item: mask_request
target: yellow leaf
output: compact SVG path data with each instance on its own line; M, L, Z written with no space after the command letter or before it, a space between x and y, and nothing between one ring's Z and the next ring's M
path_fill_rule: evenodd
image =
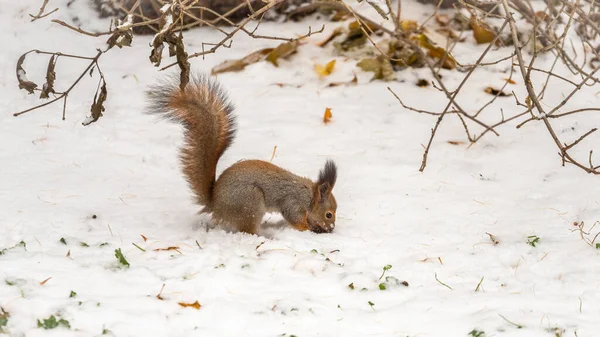
M324 114L323 118L323 122L326 124L330 122L332 117L332 115L331 108L326 108Z
M416 40L420 46L428 50L428 55L438 59L443 60L443 64L442 67L446 69L452 69L456 68L456 61L451 54L444 49L440 47L435 46L424 34L421 34L411 37L411 39Z
M483 44L492 42L496 36L496 34L491 27L484 22L476 19L475 17L471 17L470 21L470 25L473 31L473 35L475 39L478 44Z
M418 25L417 21L413 20L405 20L401 21L401 27L404 32L413 32L417 30L418 26Z
M315 64L314 69L321 77L325 77L329 75L333 72L336 60L331 60L333 61L328 62L325 66L317 64Z
M267 55L266 60L270 62L275 66L278 67L278 62L276 61L280 58L285 58L290 55L296 52L298 44L297 39L296 41L284 43L281 44L274 49Z
M195 303L189 303L179 302L178 304L183 307L191 307L197 309L197 310L200 309L201 306L198 301L193 302Z

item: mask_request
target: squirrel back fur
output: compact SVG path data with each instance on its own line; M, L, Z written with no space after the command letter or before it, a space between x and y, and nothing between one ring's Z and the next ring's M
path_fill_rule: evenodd
M197 203L203 205L210 205L216 177L216 169L218 161L228 147L232 144L235 134L235 117L233 113L234 108L217 82L211 80L206 75L196 75L191 78L184 91L180 90L178 78L170 77L162 82L150 87L147 94L150 103L148 113L157 114L184 125L184 145L180 153L184 175L195 195Z

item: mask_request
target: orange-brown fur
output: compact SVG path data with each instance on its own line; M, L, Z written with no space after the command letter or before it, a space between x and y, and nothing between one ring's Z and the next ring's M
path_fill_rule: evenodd
M197 203L204 206L203 212L211 213L214 219L234 230L257 233L265 212L279 212L295 229L319 232L331 232L334 227L337 204L332 192L337 176L337 169L333 161L327 161L325 168L321 171L317 182L296 175L271 163L258 160L239 161L225 170L216 181L216 167L220 157L233 141L235 130L233 108L217 84L204 76L193 78L183 92L174 80L153 87L147 92L151 103L150 112L160 114L183 125L185 144L181 150L182 170L196 197Z

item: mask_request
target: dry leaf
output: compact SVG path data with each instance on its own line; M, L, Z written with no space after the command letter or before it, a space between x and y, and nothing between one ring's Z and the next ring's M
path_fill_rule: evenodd
M40 282L40 285L43 285L51 279L53 278L51 277L48 278Z
M451 54L450 54L444 49L440 47L435 46L429 38L423 34L419 34L410 38L417 41L421 47L427 49L429 57L430 56L444 61L442 67L446 69L456 69L456 61Z
M147 237L145 237L145 236L140 234L144 241L145 243L147 241Z
M173 251L171 250L176 251L181 254L183 254L179 251L180 247L176 246L170 246L166 248L158 248L153 250L156 251Z
M496 38L496 34L492 28L486 23L480 20L479 20L472 16L470 20L470 25L473 30L473 35L475 39L478 44L483 44L492 42Z
M392 66L388 58L381 55L376 56L378 57L372 58L366 58L357 63L357 66L366 71L374 72L374 75L371 80L381 79L382 80L387 81L395 79L396 75Z
M538 22L542 22L542 21L546 22L550 22L551 20L550 16L546 13L542 11L537 11L539 12L535 12L535 16L538 21Z
M427 80L423 79L419 79L416 84L417 86L422 87L426 87L430 85L430 82Z
M267 61L271 62L274 66L278 67L278 62L277 62L279 58L285 58L297 51L298 41L283 43L281 44L271 51L269 53L266 58Z
M52 57L50 58L46 73L46 83L43 84L40 96L40 98L49 98L49 93L55 93L54 87L54 83L56 78L55 67L57 59L56 55L52 55Z
M316 46L320 47L324 47L328 44L336 37L342 34L343 32L343 28L341 27L337 27L329 36L320 42L316 43Z
M516 81L515 81L510 78L504 78L506 79L504 80L510 84L516 84Z
M276 82L278 83L273 83L273 85L276 85L283 88L284 87L290 87L297 88L301 88L302 86L301 84L297 85L284 83Z
M214 75L219 73L241 71L247 66L265 59L266 55L267 55L273 51L273 48L266 48L254 52L248 55L241 59L235 60L227 60L220 64L212 68L211 73Z
M500 97L504 97L509 96L511 95L507 94L500 90L492 88L493 87L488 87L484 89L485 92L492 95Z
M442 26L447 26L450 22L451 19L450 18L447 14L439 14L435 16L435 18L436 22Z
M351 81L347 82L334 82L329 84L328 87L334 87L344 85L354 85L358 83L358 80L356 74L354 74L353 78Z
M323 118L323 122L326 124L330 122L332 117L332 115L331 108L326 108L324 114Z
M326 65L322 66L324 65L315 64L314 67L315 72L321 77L325 77L329 75L333 72L336 61L335 59L328 62Z
M338 11L329 19L333 22L345 21L345 20L350 18L353 15L349 12L345 11Z
M401 27L403 31L408 33L416 31L419 26L419 24L414 20L404 20L402 21L401 22Z
M364 45L368 40L367 35L363 32L363 28L369 34L373 32L377 31L377 27L367 24L366 27L362 27L357 21L353 21L348 24L347 36L343 41L334 43L335 48L341 51L348 51L351 49Z
M26 72L22 66L23 63L27 54L23 54L18 60L17 62L16 69L16 73L19 84L19 88L22 89L26 89L24 90L28 91L31 95L37 87L37 86L38 85L33 82L28 80L26 76Z
M156 296L156 298L160 300L164 300L165 299L161 296L164 289L166 285L167 284L163 284L159 292Z
M450 140L446 142L450 143L449 144L457 146L460 145L465 144L463 143L465 142L461 141Z
M201 306L199 302L197 301L193 302L195 303L189 303L179 302L178 304L183 307L191 307L196 309L199 310Z
M82 124L85 126L97 121L103 114L101 113L105 111L104 103L107 98L107 93L106 82L102 81L102 85L100 89L96 92L91 108L91 116L86 119Z

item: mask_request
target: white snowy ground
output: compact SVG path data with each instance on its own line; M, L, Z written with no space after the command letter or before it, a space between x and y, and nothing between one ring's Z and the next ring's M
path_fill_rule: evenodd
M92 56L105 40L80 36L44 19L30 24L28 13L37 13L41 0L0 1L0 250L25 242L0 254L0 306L10 315L2 331L11 336L156 336L466 336L475 329L489 336L598 336L600 332L600 251L585 245L572 223L583 220L589 226L600 219L599 179L571 166L561 167L554 144L541 124L531 123L519 131L511 125L499 129L501 137L489 136L470 148L448 144L448 140L463 140L463 132L455 118L448 117L434 142L426 172L418 173L423 148L435 119L402 109L385 87L390 86L412 105L439 110L446 102L435 89L414 86L416 78L430 78L425 70L407 70L398 75L405 82L368 83L371 74L359 72L359 86L327 88L327 82L351 80L356 62L340 58L331 77L321 81L313 71L313 63L324 63L334 58L312 44L323 36L314 37L278 69L263 61L241 72L218 76L237 106L239 129L236 142L221 161L219 170L244 157L270 160L274 146L278 146L273 162L313 179L327 157L337 160L340 176L334 191L339 204L336 232L318 235L285 228L265 228L259 236L228 233L218 229L206 231L207 218L199 216L178 167L177 147L181 142L181 128L141 113L144 106L143 90L159 76L147 60L149 37L136 37L132 49L111 51L100 60L109 85L105 116L92 126L82 127L97 80L86 78L69 98L66 121L61 121L61 103L15 118L11 114L34 105L39 100L18 89L14 72L17 56L31 48ZM501 85L508 69L505 63L494 72L477 72L460 101L466 109L475 109L488 97L481 88ZM239 57L276 42L238 37L231 48L192 63L195 70L205 71L224 60ZM597 112L554 121L558 134L569 142L600 122ZM53 17L73 22L75 16L87 28L93 15L84 1L76 1L69 11L62 0L48 4L62 8ZM60 59L57 87L64 88L87 64ZM306 22L263 26L263 32L290 36L306 32ZM42 84L47 57L30 55L25 64L29 76ZM200 42L221 38L210 30L187 32L188 50L200 50ZM469 41L457 47L456 57L464 63L472 62L483 49ZM598 105L597 87L590 87L573 101L572 107ZM69 321L70 328L40 329L36 322L53 316ZM393 266L384 274L409 283L380 290L378 281L385 265ZM114 251L120 248L132 267L120 269ZM578 155L586 159L586 150L599 144L599 138L589 138ZM321 118L326 107L333 108L333 122L324 126ZM499 102L507 114L516 110L512 97ZM568 88L552 85L550 95L559 100ZM455 71L444 76L454 86L463 75ZM532 234L541 239L535 248L525 243ZM417 13L424 8L405 4L405 13ZM302 88L278 87L276 82L303 84ZM177 304L200 302L200 310ZM486 232L494 235L501 243L492 245ZM176 245L180 251L152 251ZM496 107L486 121L500 118Z

